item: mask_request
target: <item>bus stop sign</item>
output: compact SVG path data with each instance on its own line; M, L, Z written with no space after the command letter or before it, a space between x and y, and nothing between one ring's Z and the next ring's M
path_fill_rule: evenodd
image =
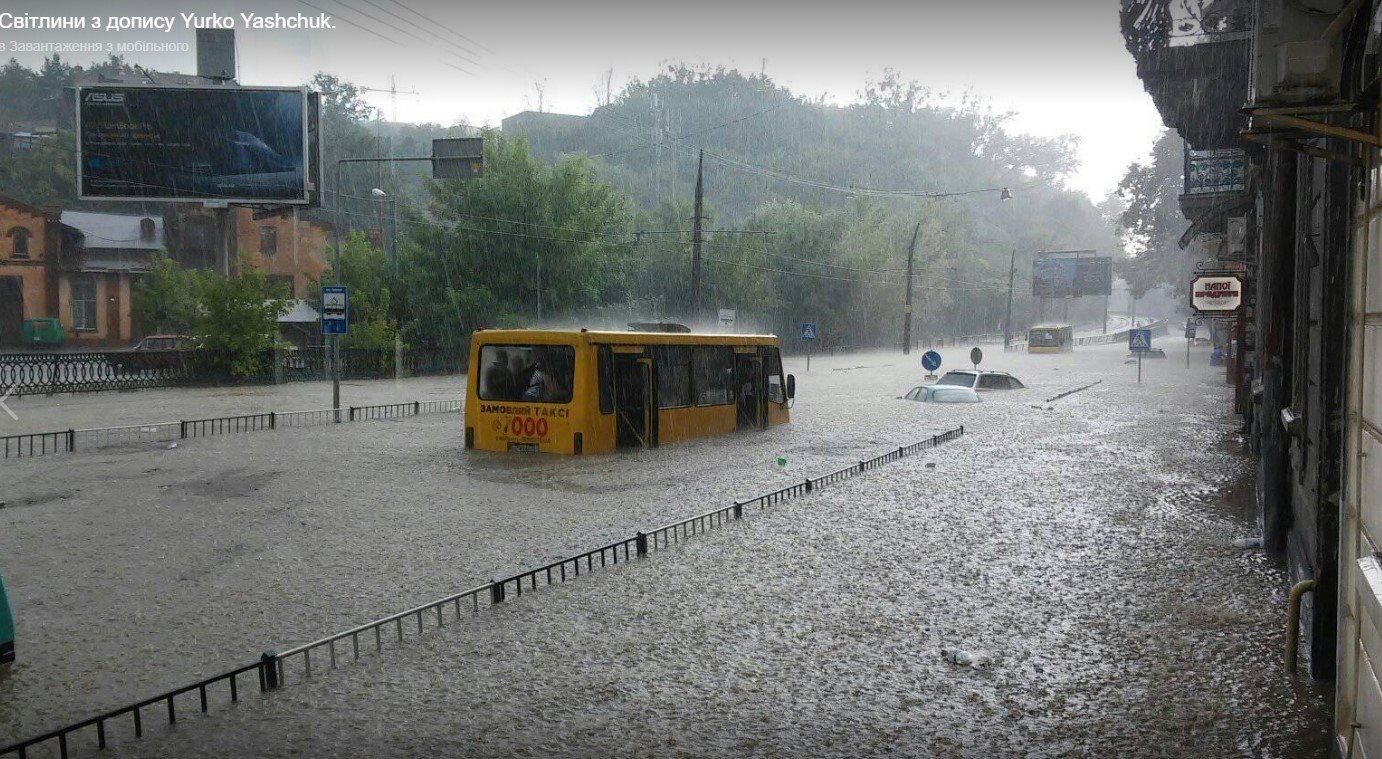
M929 372L933 372L941 366L942 362L942 358L940 354L933 350L924 353L921 359L922 366Z
M347 334L348 304L347 288L343 286L323 286L322 291L322 313L321 322L323 334Z

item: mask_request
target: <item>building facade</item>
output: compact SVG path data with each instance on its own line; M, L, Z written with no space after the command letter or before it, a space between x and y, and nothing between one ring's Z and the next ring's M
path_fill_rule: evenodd
M186 268L209 268L229 275L243 262L263 270L287 298L301 299L324 274L329 228L301 218L294 209L263 214L247 208L223 209L170 206L160 214L124 214L68 210L43 210L0 196L0 349L20 347L24 320L56 317L62 328L64 347L121 347L131 345L144 335L133 304L139 278L150 271L155 255L166 255Z
M1236 352L1243 368L1235 404L1258 460L1257 488L1264 547L1284 560L1291 576L1285 618L1299 620L1291 633L1300 640L1299 657L1311 676L1335 685L1334 750L1339 757L1382 756L1382 397L1382 153L1382 0L1320 0L1306 4L1285 0L1214 0L1188 4L1163 0L1125 0L1122 6L1124 36L1164 120L1190 143L1185 174L1211 181L1193 157L1242 154L1242 203L1184 202L1189 238L1216 228L1223 216L1240 236L1248 302L1236 325ZM1221 33L1244 39L1243 54L1231 51ZM1206 82L1215 75L1235 84L1226 88ZM1283 670L1294 671L1298 661L1289 657Z

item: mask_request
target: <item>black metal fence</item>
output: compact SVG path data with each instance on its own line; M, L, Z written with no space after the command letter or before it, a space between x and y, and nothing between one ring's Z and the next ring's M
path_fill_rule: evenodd
M0 391L8 389L12 396L206 385L269 384L278 381L320 380L329 378L326 350L320 346L294 351L266 351L259 362L259 371L251 376L234 376L229 369L229 361L213 352L201 350L169 351L106 351L35 353L0 353ZM342 349L342 377L348 379L374 379L395 377L400 367L404 376L418 376L463 373L468 359L464 351L405 349L400 356L392 349Z
M342 422L368 421L436 413L456 413L463 409L463 401L457 400L418 401L344 408L262 413L113 427L34 433L0 437L0 459L24 458L102 448L111 445L175 441L224 435L324 425Z
M0 388L9 388L14 396L38 393L49 393L139 389L187 384L192 374L193 362L188 351L146 352L118 351L94 351L77 353L0 353Z
M0 756L15 755L25 759L30 749L57 741L60 757L69 757L69 737L95 727L97 746L107 747L106 723L128 714L133 718L133 736L142 738L141 710L163 704L170 724L176 722L177 697L197 692L200 712L209 711L208 686L228 681L230 702L238 700L237 678L256 670L260 690L266 693L287 684L289 672L301 671L303 680L312 677L314 652L331 668L337 667L342 657L359 660L362 650L361 637L377 651L383 651L386 632L401 645L412 628L421 636L433 617L437 628L444 627L448 614L458 623L466 613L473 614L506 601L510 594L517 597L542 587L574 580L586 572L647 556L652 551L670 548L682 540L743 518L744 509L755 505L761 509L820 489L963 436L963 426L918 442L763 495L649 530L573 556L426 603L280 653L265 652L257 662L80 722L0 748Z
M71 453L75 448L75 430L69 430L60 432L50 432L15 435L0 437L0 447L3 451L3 459L32 457L62 452Z

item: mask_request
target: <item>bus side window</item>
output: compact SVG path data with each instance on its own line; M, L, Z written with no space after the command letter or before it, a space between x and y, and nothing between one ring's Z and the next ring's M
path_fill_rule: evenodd
M613 371L612 352L610 346L599 346L597 364L599 409L601 414L612 414L614 409L613 394Z
M782 374L783 370L779 348L771 347L766 350L766 365L769 398L773 403L786 404L785 386Z

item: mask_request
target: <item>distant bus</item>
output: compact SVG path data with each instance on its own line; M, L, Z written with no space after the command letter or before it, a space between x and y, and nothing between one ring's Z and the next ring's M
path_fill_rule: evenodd
M1074 343L1073 329L1072 325L1052 324L1035 326L1030 329L1028 335L1028 353L1057 353L1073 351Z
M493 451L536 451L574 455L609 452L624 448L652 448L662 444L788 423L789 403L795 393L795 378L783 373L779 339L771 335L725 335L643 331L480 330L472 334L464 431L466 448Z

